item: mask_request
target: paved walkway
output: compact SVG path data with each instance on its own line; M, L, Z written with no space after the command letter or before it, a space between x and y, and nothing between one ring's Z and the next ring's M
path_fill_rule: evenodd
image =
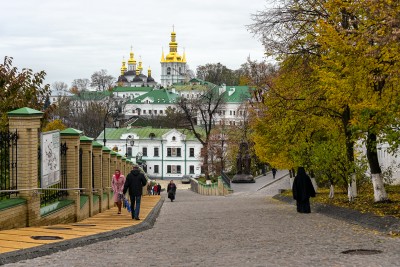
M288 182L285 178L253 193L237 192L227 197L209 196L202 196L187 190L178 190L176 202L165 201L153 227L148 230L55 253L47 256L22 261L5 266L208 266L399 266L400 258L400 239L391 237L339 220L331 218L319 213L303 214L297 213L293 205L275 200L271 197ZM372 255L362 254L363 250L378 250L383 252ZM358 254L343 254L342 252L355 249ZM258 180L254 185L260 185Z

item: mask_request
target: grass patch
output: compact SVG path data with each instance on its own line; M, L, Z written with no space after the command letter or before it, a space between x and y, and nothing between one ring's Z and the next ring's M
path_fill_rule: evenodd
M352 203L348 201L347 191L340 190L335 188L335 194L333 199L329 199L329 189L323 188L319 188L317 194L315 198L311 198L311 202L318 203L327 204L347 208L356 210L362 213L370 213L374 214L378 216L393 216L400 219L400 185L395 185L385 186L385 188L389 198L389 201L376 203L374 201L373 189L371 184L371 186L364 188L363 189L354 200ZM282 195L292 197L291 189L282 193Z

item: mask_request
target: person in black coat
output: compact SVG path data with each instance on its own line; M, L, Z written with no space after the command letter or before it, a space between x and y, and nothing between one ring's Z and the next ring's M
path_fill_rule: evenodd
M129 189L130 200L131 200L132 219L139 220L140 205L143 188L147 183L147 181L143 173L140 172L139 168L135 165L130 173L127 175L126 180L124 186L123 192L124 196L128 189ZM135 205L136 202L136 207Z
M159 196L161 191L161 186L158 182L157 188L157 192Z
M174 182L172 181L174 180L171 180L167 187L168 198L169 198L172 203L175 198L176 190L177 188Z
M300 167L299 166L297 175L295 177L292 188L293 196L293 197L296 201L297 208L297 212L302 213L309 213L311 212L309 199L311 197L315 197L316 193L310 178L306 173L304 167Z
M276 168L272 168L272 171L271 169L273 176L273 180L275 178L277 171L277 169Z

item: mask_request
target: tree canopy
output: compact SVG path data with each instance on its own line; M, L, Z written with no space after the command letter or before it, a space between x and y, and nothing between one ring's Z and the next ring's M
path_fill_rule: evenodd
M44 83L46 73L42 71L35 73L30 69L24 68L19 72L17 68L12 66L13 57L5 57L3 62L0 66L0 110L1 112L0 129L4 129L8 126L7 112L24 107L34 108L33 109L44 111L44 104L50 93L49 85Z

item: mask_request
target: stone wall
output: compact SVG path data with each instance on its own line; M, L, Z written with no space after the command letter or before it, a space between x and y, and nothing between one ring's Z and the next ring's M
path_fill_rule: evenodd
M40 145L40 127L43 113L29 108L22 108L8 113L9 121L9 131L18 131L18 146L17 181L18 199L22 199L21 204L6 206L11 200L5 200L3 207L0 211L0 230L10 229L18 227L35 226L77 222L113 207L112 193L110 188L112 175L116 167L126 170L130 170L133 163L129 160L88 137L82 135L81 131L69 128L60 132L60 142L67 145L66 164L67 188L61 188L69 193L64 199L69 204L63 206L56 203L48 204L53 206L41 207L40 198L44 189L38 188L38 161L37 152ZM82 149L82 166L80 166L79 153ZM47 212L43 212L47 207Z

